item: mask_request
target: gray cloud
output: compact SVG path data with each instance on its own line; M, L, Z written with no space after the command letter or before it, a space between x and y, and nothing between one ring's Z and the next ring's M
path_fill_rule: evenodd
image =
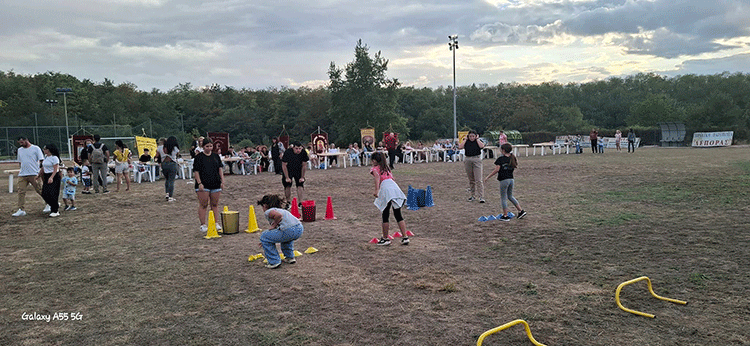
M520 55L533 55L537 46L551 51L574 41L577 46L592 47L585 39L608 36L608 43L635 57L646 55L670 58L690 59L699 53L749 50L745 42L736 39L731 47L716 41L750 35L750 9L746 0L677 0L511 1L495 7L489 1L420 0L362 2L350 0L292 0L275 2L259 0L62 0L52 3L23 0L6 0L0 16L0 69L27 74L58 71L97 81L107 78L119 82L131 82L143 89L157 88L166 90L186 81L198 86L212 84L254 88L322 83L326 81L330 61L342 66L351 61L356 40L360 39L371 48L371 52L381 51L386 59L401 62L393 65L388 75L407 84L431 86L447 85L450 80L450 54L447 47L447 35L458 34L461 47L474 49L459 51L459 61L470 52L460 69L464 83L491 84L537 78L539 67L529 66L528 61L505 61L490 55L495 47L508 46ZM606 61L597 66L583 67L562 63L572 71L560 71L556 76L566 82L606 75ZM747 71L750 67L731 64L731 60L718 60L740 71ZM699 68L695 62L685 62L681 69ZM555 65L562 61L545 61Z
M619 35L615 43L623 46L628 53L645 54L669 58L685 55L713 52L736 47L717 44L714 40L750 36L750 6L746 1L732 0L707 1L703 0L656 0L652 1L579 2L568 1L551 5L537 3L533 5L503 8L495 14L511 20L484 24L472 33L472 38L482 42L486 45L495 43L540 45L549 44L556 35L566 34L581 38L611 34Z

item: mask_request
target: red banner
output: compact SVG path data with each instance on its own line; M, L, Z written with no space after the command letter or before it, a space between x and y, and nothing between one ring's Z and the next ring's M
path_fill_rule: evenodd
M321 153L326 151L327 150L328 142L328 138L327 133L315 133L311 135L311 140L313 147L314 152L317 153Z
M209 139L210 138L214 145L214 151L221 155L226 155L228 151L229 145L229 137L228 133L209 132L207 135Z
M74 160L77 164L82 165L80 158L80 153L87 148L85 143L86 139L90 139L93 143L93 136L89 135L82 136L80 135L74 135L72 143L73 148L72 148L74 156Z

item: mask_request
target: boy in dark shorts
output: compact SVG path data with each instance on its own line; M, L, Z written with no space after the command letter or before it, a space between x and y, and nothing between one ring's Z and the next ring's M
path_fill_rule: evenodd
M306 167L309 160L307 153L302 146L300 142L292 142L292 148L286 150L283 155L282 160L282 170L283 172L282 183L284 187L286 202L290 201L291 197L291 192L292 180L294 180L297 188L297 197L300 204L304 199L304 187Z

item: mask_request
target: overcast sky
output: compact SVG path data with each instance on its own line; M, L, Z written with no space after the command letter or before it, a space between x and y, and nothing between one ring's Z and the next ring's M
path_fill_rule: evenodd
M0 70L29 75L49 71L65 73L100 84L106 78L117 84L128 82L143 90L169 90L184 82L199 87L213 84L252 89L326 85L331 61L341 68L353 60L357 39L362 39L373 55L378 51L389 61L387 75L406 86L433 87L453 85L452 54L448 46L448 35L458 34L459 48L456 52L456 85L509 83L582 82L651 71L662 75L713 74L726 71L750 73L750 0L366 0L228 0L224 1L170 0L4 0L0 13Z

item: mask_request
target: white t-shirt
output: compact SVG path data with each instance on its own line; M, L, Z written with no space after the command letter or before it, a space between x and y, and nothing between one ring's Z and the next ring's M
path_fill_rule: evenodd
M59 165L60 163L60 159L56 156L52 155L44 157L43 166L44 172L45 174L49 174L54 172L54 165Z
M284 230L290 227L296 226L302 223L288 211L284 209L276 208L270 208L264 212L264 213L270 225L274 220L270 216L270 211L274 210L282 215L282 219L278 227L279 229Z
M18 160L21 164L20 169L18 176L33 176L38 175L39 171L39 161L46 159L41 149L37 146L32 144L29 148L19 147L18 150Z

